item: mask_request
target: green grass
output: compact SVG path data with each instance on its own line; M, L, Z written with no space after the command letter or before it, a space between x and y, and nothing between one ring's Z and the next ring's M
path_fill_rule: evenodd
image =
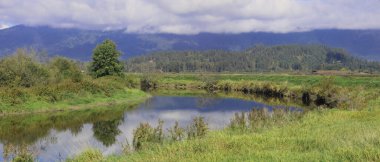
M171 143L167 143L161 146L152 147L145 150L122 156L110 156L104 161L380 161L380 113L378 105L375 112L366 110L358 111L332 110L327 110L313 111L309 113L299 121L282 127L277 127L269 128L259 133L243 133L229 130L213 131L204 138Z
M94 79L88 76L83 79L83 80L76 82L69 80L64 80L57 83L52 83L44 85L37 85L29 87L11 86L0 87L0 115L11 114L29 113L65 110L73 110L103 106L114 104L122 104L132 102L140 102L150 96L148 94L136 88L139 87L137 78L132 78L128 76L124 77L110 76Z
M225 130L212 131L205 137L200 139L188 140L176 142L167 142L162 145L153 145L143 150L131 153L127 155L115 155L107 157L103 157L101 161L218 161L380 161L380 99L379 95L380 83L380 78L377 76L335 76L335 84L341 87L353 88L358 87L363 87L362 91L368 91L368 103L366 107L356 107L357 110L329 109L323 109L310 111L298 121L294 121L284 126L272 126L258 132L252 132L248 131L244 132L226 128ZM244 75L240 74L236 75L224 74L220 75L208 74L220 81L242 82L247 81L268 81L281 84L285 83L291 87L296 87L308 84L316 84L324 78L323 76L273 74L253 75ZM161 84L174 84L181 85L185 87L189 84L194 84L189 87L202 83L200 77L196 74L165 74L157 81ZM194 95L188 90L183 94L188 95ZM165 90L163 94L171 94Z
M291 85L313 84L317 83L325 77L320 75L302 75L280 74L163 74L160 79L160 82L167 83L182 83L184 84L192 82L197 82L201 81L199 76L202 75L212 77L219 81L223 80L242 81L246 80L247 81L267 81L277 83L283 83L285 82ZM355 86L376 87L380 87L380 76L334 76L335 78L336 85L343 86Z
M118 104L124 104L128 103L133 104L141 102L148 98L149 94L137 89L123 88L125 89L117 90L116 92L109 96L102 94L94 94L86 95L82 97L79 96L68 99L61 101L55 102L53 103L39 100L35 100L29 101L20 105L17 105L17 107L6 107L2 108L2 114L17 114L28 113L47 112L51 111L72 110L85 109Z

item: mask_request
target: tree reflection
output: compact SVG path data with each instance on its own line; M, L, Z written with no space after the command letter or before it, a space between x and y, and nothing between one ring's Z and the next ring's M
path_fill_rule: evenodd
M117 119L115 120L103 121L99 121L94 123L93 126L94 137L104 145L108 147L109 146L110 146L116 142L116 136L120 134L121 132L119 128L118 127L122 122L122 120L121 119Z

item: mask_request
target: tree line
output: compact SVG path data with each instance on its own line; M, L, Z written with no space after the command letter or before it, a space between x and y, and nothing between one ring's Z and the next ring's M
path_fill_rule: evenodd
M368 73L379 72L380 68L380 63L357 58L351 55L343 49L329 47L322 45L290 45L268 46L258 45L242 51L228 51L220 50L198 51L177 51L157 52L144 56L136 57L125 61L125 69L129 72L145 72L149 71L174 72L264 72L299 71L309 72L315 70L348 70L358 72L366 72Z

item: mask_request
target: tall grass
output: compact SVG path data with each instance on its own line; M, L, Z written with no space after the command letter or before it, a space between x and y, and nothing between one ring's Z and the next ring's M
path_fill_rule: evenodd
M278 115L283 117L268 117L268 115L258 115L264 117L255 119L264 122L283 123L282 126L275 126L269 127L262 125L261 126L268 127L259 131L245 131L243 132L239 129L228 129L217 131L212 131L204 138L171 143L165 143L158 149L149 148L124 156L110 156L104 161L380 161L380 142L379 138L380 132L380 117L378 112L356 111L337 110L323 109L325 110L311 111L295 122L289 122L286 115ZM270 113L263 111L257 113ZM244 117L246 123L248 117Z
M259 95L267 97L286 98L298 102L302 102L308 106L318 106L331 108L352 109L357 109L361 107L365 107L368 101L380 95L377 91L373 91L380 87L376 85L379 79L378 77L364 77L365 78L369 79L369 83L375 83L374 85L370 84L366 84L362 83L363 77L348 77L344 78L340 76L294 76L294 79L287 75L246 75L231 75L191 74L179 74L175 75L171 74L163 74L160 78L149 84L150 85L154 85L152 89L167 90L187 89L188 90L201 89L209 91L236 92L240 92L252 95ZM282 81L281 77L287 78L288 80L281 82ZM352 83L352 86L348 86L348 83ZM255 80L254 76L260 78ZM266 78L267 80L262 80Z
M149 148L158 144L160 145L166 142L172 142L182 140L187 140L200 138L204 137L207 133L209 128L208 128L206 123L203 117L195 117L192 121L188 126L187 129L185 129L179 126L178 122L175 122L174 126L166 131L163 130L163 126L164 122L161 120L158 121L158 125L154 128L148 123L140 123L139 127L136 128L133 133L133 141L132 143L133 149L137 151Z

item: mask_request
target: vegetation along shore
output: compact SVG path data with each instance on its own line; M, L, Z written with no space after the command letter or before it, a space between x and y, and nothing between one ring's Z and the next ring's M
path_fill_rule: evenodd
M273 73L261 71L253 74L246 71L218 72L218 62L206 69L204 65L196 66L205 71L199 72L197 68L192 71L177 71L173 73L161 63L157 65L159 58L142 57L143 62L137 58L126 62L124 71L122 62L118 60L119 54L113 41L107 40L95 48L92 62L84 63L61 57L47 58L31 50L18 50L15 54L2 58L0 62L0 93L2 121L0 125L1 130L15 130L0 132L0 138L5 142L8 153L15 153L13 160L37 160L27 149L16 149L24 145L28 145L49 134L49 129L66 130L79 133L84 123L94 123L94 136L106 146L116 142L117 124L122 121L124 111L132 109L137 105L156 93L178 96L204 94L235 98L250 99L252 95L264 98L260 101L275 105L279 103L269 102L271 98L287 101L303 107L303 111L295 111L289 106L280 109L258 108L252 107L252 111L236 113L223 129L211 130L205 118L201 116L195 117L186 125L181 125L177 122L173 125L167 125L162 119L155 125L144 121L134 129L132 141L123 142L122 154L104 156L98 148L91 148L73 157L67 157L66 161L307 161L311 159L327 161L380 161L380 77L375 75L377 62L362 66L368 62L343 55L337 55L341 51L318 46L302 47L328 51L325 60L338 59L347 57L350 63L331 61L323 66L340 71L345 68L353 73L341 75L318 75L311 72L314 67L306 67L302 64L280 65L291 69L283 69ZM13 140L15 131L17 136L28 134L34 134L34 136L18 142ZM292 51L286 46L260 49L265 51L280 50ZM23 120L16 120L11 115L24 115ZM42 123L46 126L41 130L33 129ZM167 57L171 55L155 54L151 56ZM103 133L110 133L116 134L110 138ZM188 54L196 59L202 55ZM315 70L324 70L319 65ZM99 130L106 127L109 132ZM15 123L24 126L14 127ZM211 57L208 53L202 57ZM31 116L28 113L40 113ZM257 52L259 47L252 50ZM333 56L330 51L336 52ZM103 58L114 58L108 60Z

